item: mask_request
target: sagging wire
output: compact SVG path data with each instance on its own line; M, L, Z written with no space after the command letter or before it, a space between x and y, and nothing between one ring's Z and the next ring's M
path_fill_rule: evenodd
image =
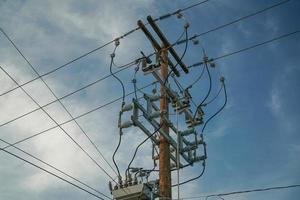
M160 126L151 134L140 143L136 148L134 152L134 154L130 162L129 163L127 168L125 172L125 177L130 177L130 173L129 172L131 165L133 162L136 156L138 150L144 143L158 132L162 126L162 124L160 124Z
M115 40L115 47L112 54L109 56L111 56L110 69L110 74L121 84L122 90L122 97L121 110L125 103L125 88L123 83L112 71L113 62L115 57L115 53L117 48L120 44L119 40ZM119 138L117 146L113 154L112 159L115 166L117 170L118 175L119 185L122 181L122 179L120 173L119 168L115 160L115 156L120 146L122 138L122 130L123 129L119 128ZM120 115L119 117L119 123L120 121Z
M223 91L224 89L224 95L225 99L224 103L220 109L207 120L204 125L201 132L203 133L209 121L210 121L224 109L227 103L227 93L225 83L225 79L222 75L220 78L220 81L222 85Z
M217 112L210 117L205 123L201 131L200 137L202 138L202 142L203 140L203 134L206 127L208 123L222 111L225 107L227 103L227 93L225 83L225 79L222 75L220 78L220 80L221 84L224 91L224 96L225 100L223 105L219 108ZM182 185L198 179L203 175L205 171L205 165L206 167L205 159L202 164L203 166L201 173L198 176L188 180L180 183L180 185ZM204 143L204 150L205 158L207 154L206 151L206 143ZM172 185L172 187L175 186L177 186L177 183L176 185Z
M209 96L211 92L212 86L212 80L210 72L208 68L208 64L207 66L208 61L208 57L206 56L204 56L204 60L205 68L207 72L209 79L209 87L208 91L206 95L199 105L197 106L193 119L195 119L198 111Z
M185 45L184 50L180 58L180 62L183 59L187 51L189 40L188 39L188 29L190 25L188 22L188 20L180 13L179 13L176 15L178 19L181 18L183 18L185 20L184 29L183 33L185 33L185 41L184 39ZM167 83L170 76L173 72L174 71L170 71L167 76L165 80L164 85L166 85L166 83ZM179 44L179 42L180 42L183 35L182 33L181 35L176 41L174 44ZM179 62L177 62L174 66L175 69L178 66Z
M216 95L210 100L209 101L204 103L203 106L206 106L210 104L215 101L220 94L223 88L223 84L222 84Z
M198 179L203 176L204 173L206 168L206 164L205 160L203 160L202 165L202 170L200 174L198 176L188 180L175 184L174 184L170 187L174 187L178 186L177 187L181 185L183 185L190 182ZM204 146L205 156L206 154L206 143L203 144Z

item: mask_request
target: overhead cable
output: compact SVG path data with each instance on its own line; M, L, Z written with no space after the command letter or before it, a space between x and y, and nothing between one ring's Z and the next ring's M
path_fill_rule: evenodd
M112 199L106 195L98 190L94 188L93 188L86 183L85 183L81 181L77 178L75 178L72 176L48 163L33 155L16 146L15 146L8 142L0 138L0 141L4 142L5 144L9 145L25 154L44 164L57 171L72 179L77 182L92 190L97 193L104 196L105 197L109 199ZM1 151L3 149L1 148L0 148Z
M2 151L8 154L25 162L45 172L65 182L85 192L99 199L104 200L105 200L105 199L91 192L86 189L82 188L82 187L77 185L74 183L73 183L66 179L57 175L50 171L35 164L15 154L11 152L4 149L0 149Z
M102 158L105 161L115 174L116 174L115 170L113 168L104 156L98 147L91 139L77 120L74 120L75 123L88 140L96 150L98 153ZM41 76L40 75L36 69L29 61L17 46L3 29L1 29L2 33L4 34L7 39L13 46L21 56L35 73L37 76ZM73 117L69 110L66 107L46 82L43 77L40 77L41 80L47 88L59 103L71 118L73 119Z
M45 73L22 84L20 84L20 86L13 88L1 94L0 95L1 96L2 96L17 89L21 86L23 86L28 84L41 78L42 77L46 76L55 72L87 56L107 46L114 43L116 41L124 38L140 29L141 28L137 27L116 38L100 46L73 59L64 64L53 69ZM183 12L184 12L196 6L198 6L209 1L210 0L204 0L206 1L201 1L199 2L182 9L177 10L175 12L168 14L162 16L155 19L154 18L155 21L164 19L177 14L179 10L180 10ZM0 30L2 33L2 29L0 26ZM144 25L148 25L148 22L147 24Z
M104 168L100 166L98 162L90 156L90 155L75 139L59 124L45 109L41 108L40 104L21 86L20 85L21 90L39 107L40 107L43 112L61 129L73 142L77 146L84 152L84 154L88 156L93 163L95 163L101 171L103 171L110 179L114 180ZM19 86L18 82L1 66L0 67L0 68L15 84Z

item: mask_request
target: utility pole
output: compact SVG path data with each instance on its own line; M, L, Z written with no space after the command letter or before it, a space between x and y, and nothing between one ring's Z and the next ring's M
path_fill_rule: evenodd
M171 199L171 181L170 158L170 149L169 144L166 138L161 134L159 136L159 142L160 140L159 147L159 196L163 199ZM168 54L167 50L163 49L161 50L160 57L161 62L160 64L161 78L165 84L167 82L168 72ZM160 90L161 94L160 104L160 108L161 114L162 112L167 119L168 117L168 101L166 89L165 85L161 84ZM161 130L168 134L169 134L169 127L167 123L164 119L164 117L161 117L160 122Z

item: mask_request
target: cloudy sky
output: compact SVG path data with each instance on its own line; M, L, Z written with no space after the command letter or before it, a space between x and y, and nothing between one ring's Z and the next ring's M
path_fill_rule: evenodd
M298 33L289 37L237 54L216 61L216 68L211 68L213 83L211 98L216 94L220 85L218 81L220 75L225 76L228 95L228 104L219 116L209 123L204 133L207 144L208 158L205 172L202 178L181 187L181 196L186 197L246 189L295 184L300 184L300 138L299 134L300 70L299 66L300 38ZM39 74L44 74L91 50L96 48L136 27L137 19L146 20L147 15L158 17L169 12L185 7L198 1L117 0L113 1L92 0L84 1L31 0L27 1L18 0L12 1L0 0L0 26L11 38L27 58ZM214 58L300 29L300 1L292 0L287 3L253 17L201 36L199 40L209 57ZM2 151L0 151L0 199L18 200L57 199L97 199L66 183ZM59 127L17 145L16 146L47 162L109 196L108 183L110 178L102 171L80 150ZM0 139L13 143L56 125L43 111L39 110L8 124L3 124L38 107L20 88L0 97ZM110 55L114 48L112 44L42 78L58 97L62 97L80 88L109 74ZM182 13L191 26L188 30L189 36L206 31L279 2L274 0L258 1L234 0L212 0ZM118 141L118 114L121 102L119 101L79 118L77 122L98 147L112 166L111 157ZM122 93L120 84L111 77L65 98L61 101L74 118L119 97ZM0 66L5 70L20 84L34 79L37 75L1 32L0 37ZM148 54L152 52L151 46L141 31L136 31L121 41L116 53L114 71L118 70L117 66L125 64L141 56L140 50ZM121 146L116 158L122 175L137 144L146 137L138 128L130 128L124 132ZM75 123L71 121L62 126L108 173L112 178L117 177L114 172L93 147ZM295 200L300 197L300 188L227 197L225 199L276 199ZM27 84L23 87L40 105L44 105L56 99L40 79ZM176 41L183 31L184 20L173 17L157 22L170 41ZM43 109L60 124L69 121L70 117L59 103L55 102ZM134 165L152 169L151 150L151 143L146 143L138 154ZM183 61L188 65L201 61L203 57L201 47L190 44ZM194 101L199 103L205 95L208 87L207 73L191 90ZM127 94L133 90L134 66L118 74L124 83ZM16 149L10 146L7 150L71 181L68 177L48 167ZM202 69L198 67L190 70L188 75L183 74L179 80L182 85L186 87L198 77ZM1 94L17 86L4 72L0 71L0 90ZM181 171L181 181L196 176L201 172L200 163ZM222 105L224 98L222 92L220 97L205 109L205 120ZM150 75L145 76L139 71L137 75L137 83L140 88L154 81ZM184 51L184 45L175 47L180 54ZM133 96L128 96L125 102L130 102ZM155 86L144 89L149 93ZM8 144L0 142L1 149ZM151 178L156 178L155 173Z

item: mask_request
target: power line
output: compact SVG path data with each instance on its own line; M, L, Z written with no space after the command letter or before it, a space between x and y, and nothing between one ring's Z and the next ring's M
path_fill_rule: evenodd
M283 1L279 3L272 5L271 6L242 17L214 28L202 33L196 35L188 39L189 40L195 39L195 38L209 33L220 29L233 24L239 21L241 21L261 13L274 8L288 2L289 0L285 1ZM95 84L98 83L111 76L110 74L108 75L103 77L85 86L66 95L58 99L60 99L60 100L67 97L72 95ZM136 63L140 58L136 59L136 60L124 65L120 67L121 69L113 73L116 74L136 64ZM187 40L186 39L175 42L172 46L178 45L183 43ZM17 87L9 90L1 94L0 95L1 96L2 96L13 91L19 87ZM40 78L41 77L38 77L31 80L20 85L21 86L23 86L27 84ZM57 101L53 101L43 106L44 107L56 102ZM33 110L28 113L29 114L38 110L40 108ZM156 53L153 53L146 57L150 57ZM48 74L44 74L40 76L42 77L48 75ZM15 119L15 120L20 118L24 116L20 116ZM0 127L6 124L7 123L0 125ZM114 41L114 40L110 42L111 43L115 42ZM49 72L49 75L51 73L53 72ZM23 115L26 116L27 114ZM2 30L1 27L0 30Z
M62 177L58 176L59 175L52 173L54 172L50 172L50 171L43 168L25 159L17 155L2 148L3 149L0 149L1 150L6 153L12 155L10 156L14 156L14 157L19 159L35 167L51 175L67 183L83 191L99 199L103 200L105 199L101 197L75 184Z
M0 95L1 96L2 96L17 89L22 86L24 86L43 77L53 73L77 61L109 45L113 43L118 40L123 39L129 35L135 32L141 28L137 27L116 38L100 46L73 59L64 64L53 69L43 74L39 75L39 76L28 81L22 84L20 84L20 86L13 88L1 94ZM165 19L176 14L181 11L183 12L188 10L192 8L200 5L209 1L210 0L204 0L206 1L201 1L199 2L182 9L180 9L172 13L169 13L160 17L153 19L156 21ZM0 30L2 33L2 29L0 26ZM147 25L149 24L144 24Z
M263 192L273 190L280 190L284 189L300 187L300 184L293 184L295 185L280 186L272 187L262 188L247 190L234 191L232 192L222 193L212 194L204 196L188 197L186 197L180 198L185 200L196 199L207 198L211 197L220 196L229 196L239 194L249 193L258 192Z
M98 83L103 81L111 76L110 74L108 75L107 75L98 79L97 80L86 85L67 94L61 97L60 97L56 100L54 100L40 107L44 108L58 101L64 99L81 91ZM15 118L8 121L4 123L0 124L0 128L1 127L10 123L14 121L24 117L28 115L41 109L42 108L36 108ZM127 69L132 66L135 65L135 61L133 62L131 62L131 64L113 73L115 74L120 72L126 69Z
M279 2L272 5L264 8L262 9L249 14L241 17L229 22L216 27L207 31L203 32L199 34L197 34L189 38L189 40L192 40L199 37L215 31L226 27L236 23L242 21L246 19L257 15L272 9L282 5L289 2L291 0L285 0L280 2ZM178 42L179 44L185 41L183 40L182 40Z
M263 42L249 46L242 49L225 54L211 59L208 61L212 61L220 59L234 55L257 47L270 43L284 38L297 34L300 32L300 30L296 30L296 31L285 34L279 36ZM106 75L106 76L101 78L96 81L85 86L70 93L59 98L59 100L61 100L74 94L84 89L104 80L109 77L110 77L110 75ZM1 127L8 124L12 122L28 115L41 109L42 108L38 108L19 116L0 125L0 127ZM204 64L202 61L197 63L188 66L188 68L191 68L203 65ZM58 101L56 100L53 101L48 103L40 107L42 107L43 108L56 102ZM117 71L113 73L118 73L121 71L125 70L125 68L124 68ZM135 61L130 63L132 63L133 66L136 62ZM126 69L130 67L131 66L127 66ZM122 98L118 98L119 101ZM155 54L150 54L150 56L153 55Z
M250 46L237 51L232 52L215 58L212 60L216 60L221 59L226 57L231 56L235 54L241 53L241 52L249 50L262 45L273 42L280 39L296 34L300 32L300 30L299 30L285 34L279 36L269 40L262 42L261 43Z
M113 168L104 156L100 150L87 134L83 128L77 121L78 120L74 120L75 123L88 140L96 150L98 153L104 160L113 171L116 175L117 174ZM3 29L1 29L1 31L5 36L7 39L13 46L17 51L30 67L36 74L37 76L41 76L40 75L35 68L29 61L17 46ZM72 115L66 107L61 101L50 87L43 78L44 77L40 77L41 80L47 88L52 94L59 103L72 119L73 119L73 117Z
M300 30L298 30L285 34L278 36L266 41L256 44L246 47L242 49L225 54L211 59L209 59L209 61L213 61L221 59L246 51L263 45L266 44L282 39L296 34L300 33ZM204 62L200 62L189 66L188 68L190 68L200 66L204 64Z
M77 142L76 141L71 135L67 133L67 131L63 128L61 126L49 113L42 108L41 107L39 103L22 87L20 87L25 94L39 107L40 107L45 114L63 131L80 149L95 163L98 167L102 171L110 178L114 181L114 179L110 176L106 170L99 165L97 161L92 158L86 150L84 150L82 146ZM4 70L2 66L0 66L1 70L17 85L19 86L18 82L5 70Z
M103 193L93 188L87 184L74 177L59 169L35 156L12 144L0 138L1 141L9 145L25 154L46 165L57 171L74 180L90 189L104 196L109 199L112 199ZM2 150L1 147L0 150Z
M59 124L59 126L61 126L71 122L75 119L78 119L96 111L114 103L122 99L122 97L118 97L111 101L97 107L93 109L81 114L77 116L72 119L66 121ZM13 145L15 145L23 142L38 136L45 133L58 127L58 125L55 125L49 128L32 135L23 139L13 143L12 145L8 145L3 148L4 149L5 149ZM144 89L156 83L156 81L152 83L146 85L139 89ZM124 95L127 96L134 94L134 91Z

